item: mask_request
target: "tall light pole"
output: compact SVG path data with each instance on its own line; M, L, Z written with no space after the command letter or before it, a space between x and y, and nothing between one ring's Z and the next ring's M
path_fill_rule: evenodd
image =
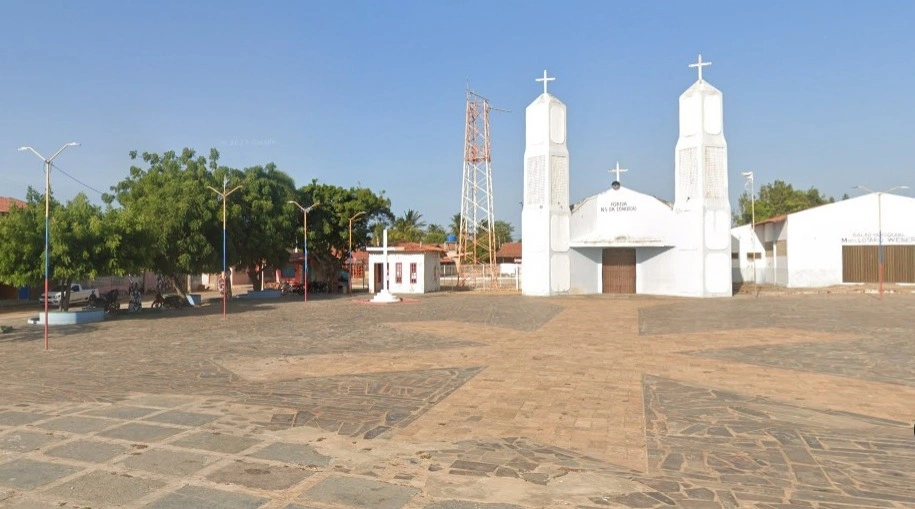
M909 187L904 185L899 186L895 186L884 191L875 191L865 186L857 185L854 188L877 194L878 214L878 267L879 297L883 301L885 268L884 259L884 248L882 240L882 202L881 198L883 193L888 193L896 190L909 189Z
M230 190L226 190L228 181L228 177L224 175L223 184L223 190L220 191L211 186L206 186L222 198L223 212L223 270L222 272L223 286L222 292L223 296L223 319L226 319L226 309L227 297L229 290L229 281L227 275L226 246L226 205L227 197L243 186L239 185Z
M365 211L360 211L355 214L349 218L348 248L349 267L348 278L348 293L351 294L352 292L352 279L353 265L352 242L352 229L353 221L357 218L365 213Z
M755 218L755 192L754 175L752 171L747 171L740 174L746 178L746 183L750 188L751 210L751 226L750 230L751 236L752 262L753 271L754 293L758 290L756 255L755 251L756 247Z
M44 278L44 348L48 351L49 345L49 325L48 321L49 309L49 210L50 176L52 161L68 147L73 147L81 145L75 141L64 145L50 158L46 158L30 146L24 146L17 149L20 151L30 151L45 162L45 255Z
M308 287L308 260L307 237L307 213L320 204L320 202L316 202L308 207L305 207L293 200L289 200L288 203L296 205L303 212L303 272L304 302L307 303Z

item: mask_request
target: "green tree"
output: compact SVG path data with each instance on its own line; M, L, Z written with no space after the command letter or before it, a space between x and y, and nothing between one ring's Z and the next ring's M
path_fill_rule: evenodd
M72 283L82 280L92 280L103 274L117 274L121 272L117 255L121 239L116 226L98 206L91 204L85 194L81 193L64 206L55 210L51 223L51 237L54 241L51 251L52 259L51 267L54 278L65 290L60 303L60 311L66 311L69 306L70 288Z
M835 201L833 197L828 198L821 194L819 190L813 187L805 191L794 189L792 185L776 179L773 183L761 186L755 199L755 204L751 202L750 194L746 192L741 195L738 202L738 211L734 216L734 224L750 224L754 206L756 222L767 219L796 212Z
M28 188L24 207L13 206L8 213L0 216L0 282L15 286L33 286L44 279L44 234L45 230L44 207L44 196L31 188Z
M116 215L118 228L136 243L124 249L120 265L124 269L131 271L146 269L152 270L166 277L181 295L185 296L181 274L195 274L221 271L221 253L222 223L221 207L206 187L214 183L208 166L216 167L219 155L215 149L211 151L209 161L186 147L180 154L170 151L162 154L144 153L139 157L147 167L132 166L128 177L112 187L112 193L104 196L104 201L121 209ZM136 150L129 154L134 161L138 158Z
M357 187L347 189L342 187L319 183L314 179L311 183L299 189L296 193L296 201L306 207L317 202L321 203L308 213L308 233L309 275L310 280L326 283L330 289L336 288L337 277L341 269L345 266L349 244L349 219L359 212L364 213L353 221L353 231L352 244L354 250L364 248L370 232L370 224L383 223L393 220L393 215L390 210L390 200L384 196L384 191L377 194L367 188ZM292 205L288 213L296 213L301 217L300 211Z
M61 312L69 309L69 290L72 283L80 280L95 279L100 273L107 274L119 272L117 254L121 239L114 225L100 207L91 204L86 196L80 193L64 206L52 200L51 204L50 239L50 280L54 287L63 286L63 295L59 305ZM15 208L7 215L0 219L0 244L5 246L0 255L0 280L19 286L32 285L44 278L44 196L29 188L25 208Z
M430 224L426 229L422 239L422 243L436 245L444 243L447 235L443 227L437 224Z
M392 228L388 235L394 239L389 238L389 242L417 242L421 240L425 232L426 223L422 219L422 214L410 208L401 216L394 219Z
M231 245L230 266L243 266L256 288L263 289L263 274L265 269L284 266L289 263L291 240L301 225L301 214L291 214L289 201L295 198L295 185L293 179L270 163L263 167L257 166L240 171L227 168L218 168L212 175L212 180L219 183L211 186L221 190L224 177L234 184L227 186L241 185L240 189L227 198L227 243ZM212 200L214 193L210 191Z
M501 249L503 244L513 241L514 227L508 222L500 220L496 220L494 224L494 229L496 245L496 250Z

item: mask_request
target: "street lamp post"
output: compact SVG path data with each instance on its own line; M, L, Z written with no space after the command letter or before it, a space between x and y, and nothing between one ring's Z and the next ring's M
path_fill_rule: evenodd
M320 202L316 202L308 207L305 207L293 200L289 200L288 203L296 205L303 212L303 274L304 302L307 303L308 287L308 260L307 237L307 213L320 204Z
M228 196L243 186L239 185L230 190L226 190L228 181L228 177L224 176L223 183L223 190L220 191L211 186L206 186L222 198L223 212L223 269L222 273L223 287L222 291L223 297L223 319L226 319L226 309L227 297L229 289L229 283L227 273L226 246L226 202Z
M351 294L352 292L353 261L352 246L352 229L353 221L357 218L365 213L365 211L360 211L355 214L349 218L348 248L349 267L348 278L348 293Z
M50 176L52 161L68 147L73 147L81 145L75 141L64 145L50 158L46 158L30 146L24 146L17 149L20 151L30 151L45 162L45 256L44 279L44 348L48 351L49 345L49 323L48 319L49 311L49 210Z
M865 186L857 185L854 188L877 194L878 214L878 267L879 297L883 301L885 268L884 259L884 248L882 240L882 202L881 198L883 193L889 193L895 190L909 189L907 185L895 186L884 191L875 191Z
M749 185L750 189L751 209L751 226L750 231L751 235L752 263L753 272L754 292L758 291L757 270L757 263L756 265L757 256L755 251L756 247L755 218L755 194L754 175L752 171L748 171L740 173L747 179L746 185Z

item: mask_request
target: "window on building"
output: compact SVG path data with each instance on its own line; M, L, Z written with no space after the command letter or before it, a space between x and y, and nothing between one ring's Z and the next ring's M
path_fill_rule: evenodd
M410 263L410 283L412 284L416 284L417 282L417 263Z
M402 263L399 262L395 264L395 283L398 284L402 284Z

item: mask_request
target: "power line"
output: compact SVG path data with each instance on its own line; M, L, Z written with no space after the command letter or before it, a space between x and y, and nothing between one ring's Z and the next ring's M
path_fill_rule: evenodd
M51 163L51 166L59 171L64 175L74 181L88 189L100 195L104 195L104 192L98 190L74 177L65 171L63 170L53 163Z

